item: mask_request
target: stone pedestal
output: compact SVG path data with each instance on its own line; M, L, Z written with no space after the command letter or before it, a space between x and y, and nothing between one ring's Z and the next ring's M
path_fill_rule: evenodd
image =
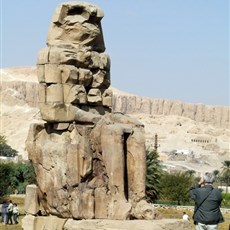
M127 221L109 220L101 220L97 219L91 220L79 220L79 221L71 219L66 220L54 217L38 217L26 216L23 220L23 224L22 226L24 230L35 230L39 229L56 230L102 230L144 230L166 230L164 229L171 230L190 230L194 229L193 224L187 221L180 220L176 219L149 220L131 220Z

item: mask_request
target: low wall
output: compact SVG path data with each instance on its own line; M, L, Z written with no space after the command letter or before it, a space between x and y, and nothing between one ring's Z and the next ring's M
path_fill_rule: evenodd
M26 215L22 221L22 228L25 230L50 229L49 230L96 230L144 230L161 230L165 229L170 230L184 230L184 229L188 230L192 230L193 226L191 222L175 219L148 220L123 220L125 221L117 220L100 220L102 219L83 220L63 219L56 217L52 216L46 217L37 217L30 215Z
M154 206L156 210L165 209L171 209L184 211L188 211L193 212L194 210L194 206L171 206L160 204L156 204L152 205ZM221 212L224 214L228 214L230 213L230 209L226 208L221 208Z

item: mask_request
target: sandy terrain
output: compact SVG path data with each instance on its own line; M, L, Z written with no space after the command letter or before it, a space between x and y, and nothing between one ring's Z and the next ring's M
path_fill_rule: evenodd
M193 169L198 172L202 173L209 170L220 169L223 161L230 159L230 127L219 128L208 123L196 122L188 118L179 116L175 116L136 114L131 114L138 119L145 125L146 137L146 144L147 148L153 148L155 144L155 136L157 133L158 152L163 163L169 168L173 170L177 168L186 170ZM28 158L25 149L25 142L30 124L36 122L41 122L38 108L29 106L24 100L23 93L19 90L21 86L21 82L37 82L35 67L17 67L1 70L1 111L0 130L1 134L6 136L8 143L22 155L24 159ZM184 150L191 153L187 155L178 155L172 154L177 150ZM116 89L112 89L118 94L129 95ZM5 88L2 86L9 84L10 81L14 87Z

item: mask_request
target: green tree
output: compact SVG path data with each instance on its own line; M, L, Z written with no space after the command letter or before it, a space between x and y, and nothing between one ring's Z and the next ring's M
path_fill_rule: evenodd
M222 162L222 177L224 181L226 184L226 193L228 193L228 187L230 184L230 162L229 160L225 160L227 161Z
M6 138L5 136L1 135L0 136L0 145L5 144L7 143Z
M5 163L0 163L0 192L0 196L5 196L3 195L9 194L13 192L13 187L12 189L11 183L13 175L14 169L14 165L13 163L9 163L3 164Z
M196 171L194 170L187 170L186 172L189 176L193 177L196 173Z
M7 143L5 136L0 135L0 156L13 157L15 157L17 155L17 151L10 147Z
M4 196L5 195L14 193L15 190L18 190L19 193L25 193L26 186L29 184L36 183L36 179L34 171L34 169L31 163L14 163L10 162L12 163L0 163L0 179L1 177L0 184L0 196Z
M213 173L215 176L219 176L217 175L221 172L218 170L214 170Z
M215 177L215 181L216 183L220 183L221 181L221 176L220 171L216 169L217 170L213 170L213 173Z
M26 193L25 192L26 187L29 183L30 184L36 183L36 178L35 174L34 169L31 163L18 163L16 164L15 165L15 171L13 177L13 183L14 181L13 187L17 189L20 194Z
M147 150L146 153L146 165L147 169L146 176L146 195L147 199L149 202L153 202L156 201L157 197L158 197L159 191L160 178L162 174L162 167L159 160L158 161L159 156L157 152L154 150Z
M184 203L190 200L189 191L193 181L193 177L188 174L189 173L183 172L178 172L174 174L170 174L165 172L163 176L161 178L160 189L161 187L160 194L160 199L164 200L173 201L177 201L178 205L180 205L182 201Z

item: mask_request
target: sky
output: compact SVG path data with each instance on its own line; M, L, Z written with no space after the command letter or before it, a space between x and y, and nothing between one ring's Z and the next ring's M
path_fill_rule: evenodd
M144 0L140 1L122 0L93 0L87 2L94 3L103 9L105 15L101 22L107 52L111 59L111 85L119 90L136 95L153 98L178 100L189 103L200 103L210 105L230 106L229 49L229 0ZM21 66L35 66L38 53L40 49L46 47L46 38L52 16L58 4L65 2L60 0L24 0L18 1L14 0L0 0L0 26L1 37L0 48L1 58L0 62L1 68Z

